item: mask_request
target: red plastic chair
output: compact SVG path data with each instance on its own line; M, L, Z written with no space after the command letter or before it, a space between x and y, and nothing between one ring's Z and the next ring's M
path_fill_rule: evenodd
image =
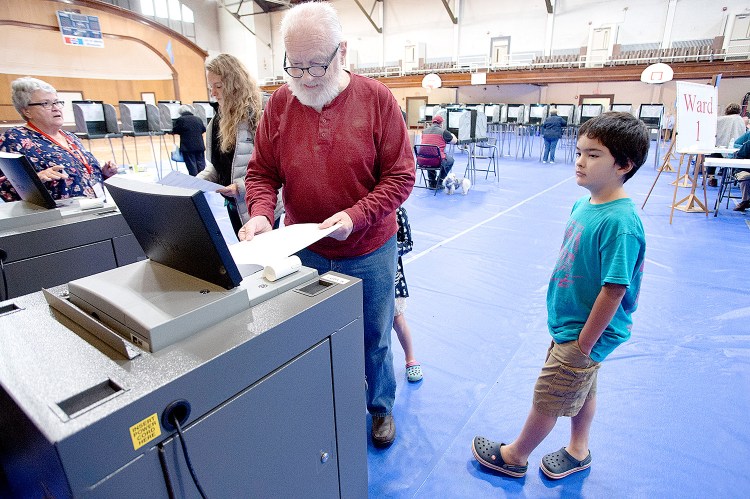
M442 158L439 147L435 145L417 144L414 149L416 160L416 167L421 173L422 181L423 185L418 187L433 189L435 195L440 188L439 181L443 169L441 168ZM435 176L435 186L430 186L430 182L428 172L434 172Z

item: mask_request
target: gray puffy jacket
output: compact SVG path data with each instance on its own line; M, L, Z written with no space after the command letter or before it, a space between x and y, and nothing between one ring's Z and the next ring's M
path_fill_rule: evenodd
M246 195L245 179L248 165L254 149L254 135L249 133L249 125L247 121L242 121L238 127L234 155L232 163L232 181L238 188L237 206L243 225L249 221L248 209L245 201ZM211 157L212 151L212 129L214 125L213 118L208 124L206 132L206 153L207 164L205 169L198 173L197 177L214 183L219 183L219 174L215 168ZM279 191L274 215L277 220L284 211L281 199L281 191Z

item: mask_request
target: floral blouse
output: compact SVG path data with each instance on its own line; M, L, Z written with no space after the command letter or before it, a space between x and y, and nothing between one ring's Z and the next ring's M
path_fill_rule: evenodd
M44 183L54 199L60 199L83 196L92 198L96 196L93 186L98 183L103 182L104 178L99 163L93 155L85 149L79 138L74 134L66 131L62 131L69 143L73 144L85 158L91 168L91 173L76 155L56 144L40 133L23 126L19 126L7 130L0 138L0 151L14 153L20 153L26 156L36 171L41 171L56 165L62 165L69 178L49 181ZM20 200L19 196L10 183L6 179L0 186L0 196L6 202Z

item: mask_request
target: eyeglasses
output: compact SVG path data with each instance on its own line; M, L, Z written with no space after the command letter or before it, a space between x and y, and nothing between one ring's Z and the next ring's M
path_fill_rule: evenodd
M57 100L53 101L46 101L34 103L30 103L26 106L40 106L47 110L51 109L54 106L59 108L63 108L65 103L65 101Z
M339 48L338 44L337 46L325 65L318 65L307 67L284 66L283 68L287 74L293 78L301 78L306 70L311 77L320 77L324 76L328 68L331 64ZM283 59L286 64L287 59L286 52Z

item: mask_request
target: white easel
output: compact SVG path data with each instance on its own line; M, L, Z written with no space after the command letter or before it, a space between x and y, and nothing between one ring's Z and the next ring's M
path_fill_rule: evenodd
M718 77L714 77L710 85L706 85L677 81L677 116L672 143L656 178L641 208L643 208L661 173L670 160L673 150L682 155L677 170L677 180L672 184L675 186L670 215L670 224L672 223L674 210L703 213L708 216L706 187L703 172L703 156L717 152L715 145L718 97L718 90L714 85ZM685 197L677 201L677 191L680 186L690 187L690 193ZM702 178L703 200L701 201L696 193L700 174ZM682 159L687 158L685 175L681 176ZM695 157L695 167L691 176L690 167L692 157Z

